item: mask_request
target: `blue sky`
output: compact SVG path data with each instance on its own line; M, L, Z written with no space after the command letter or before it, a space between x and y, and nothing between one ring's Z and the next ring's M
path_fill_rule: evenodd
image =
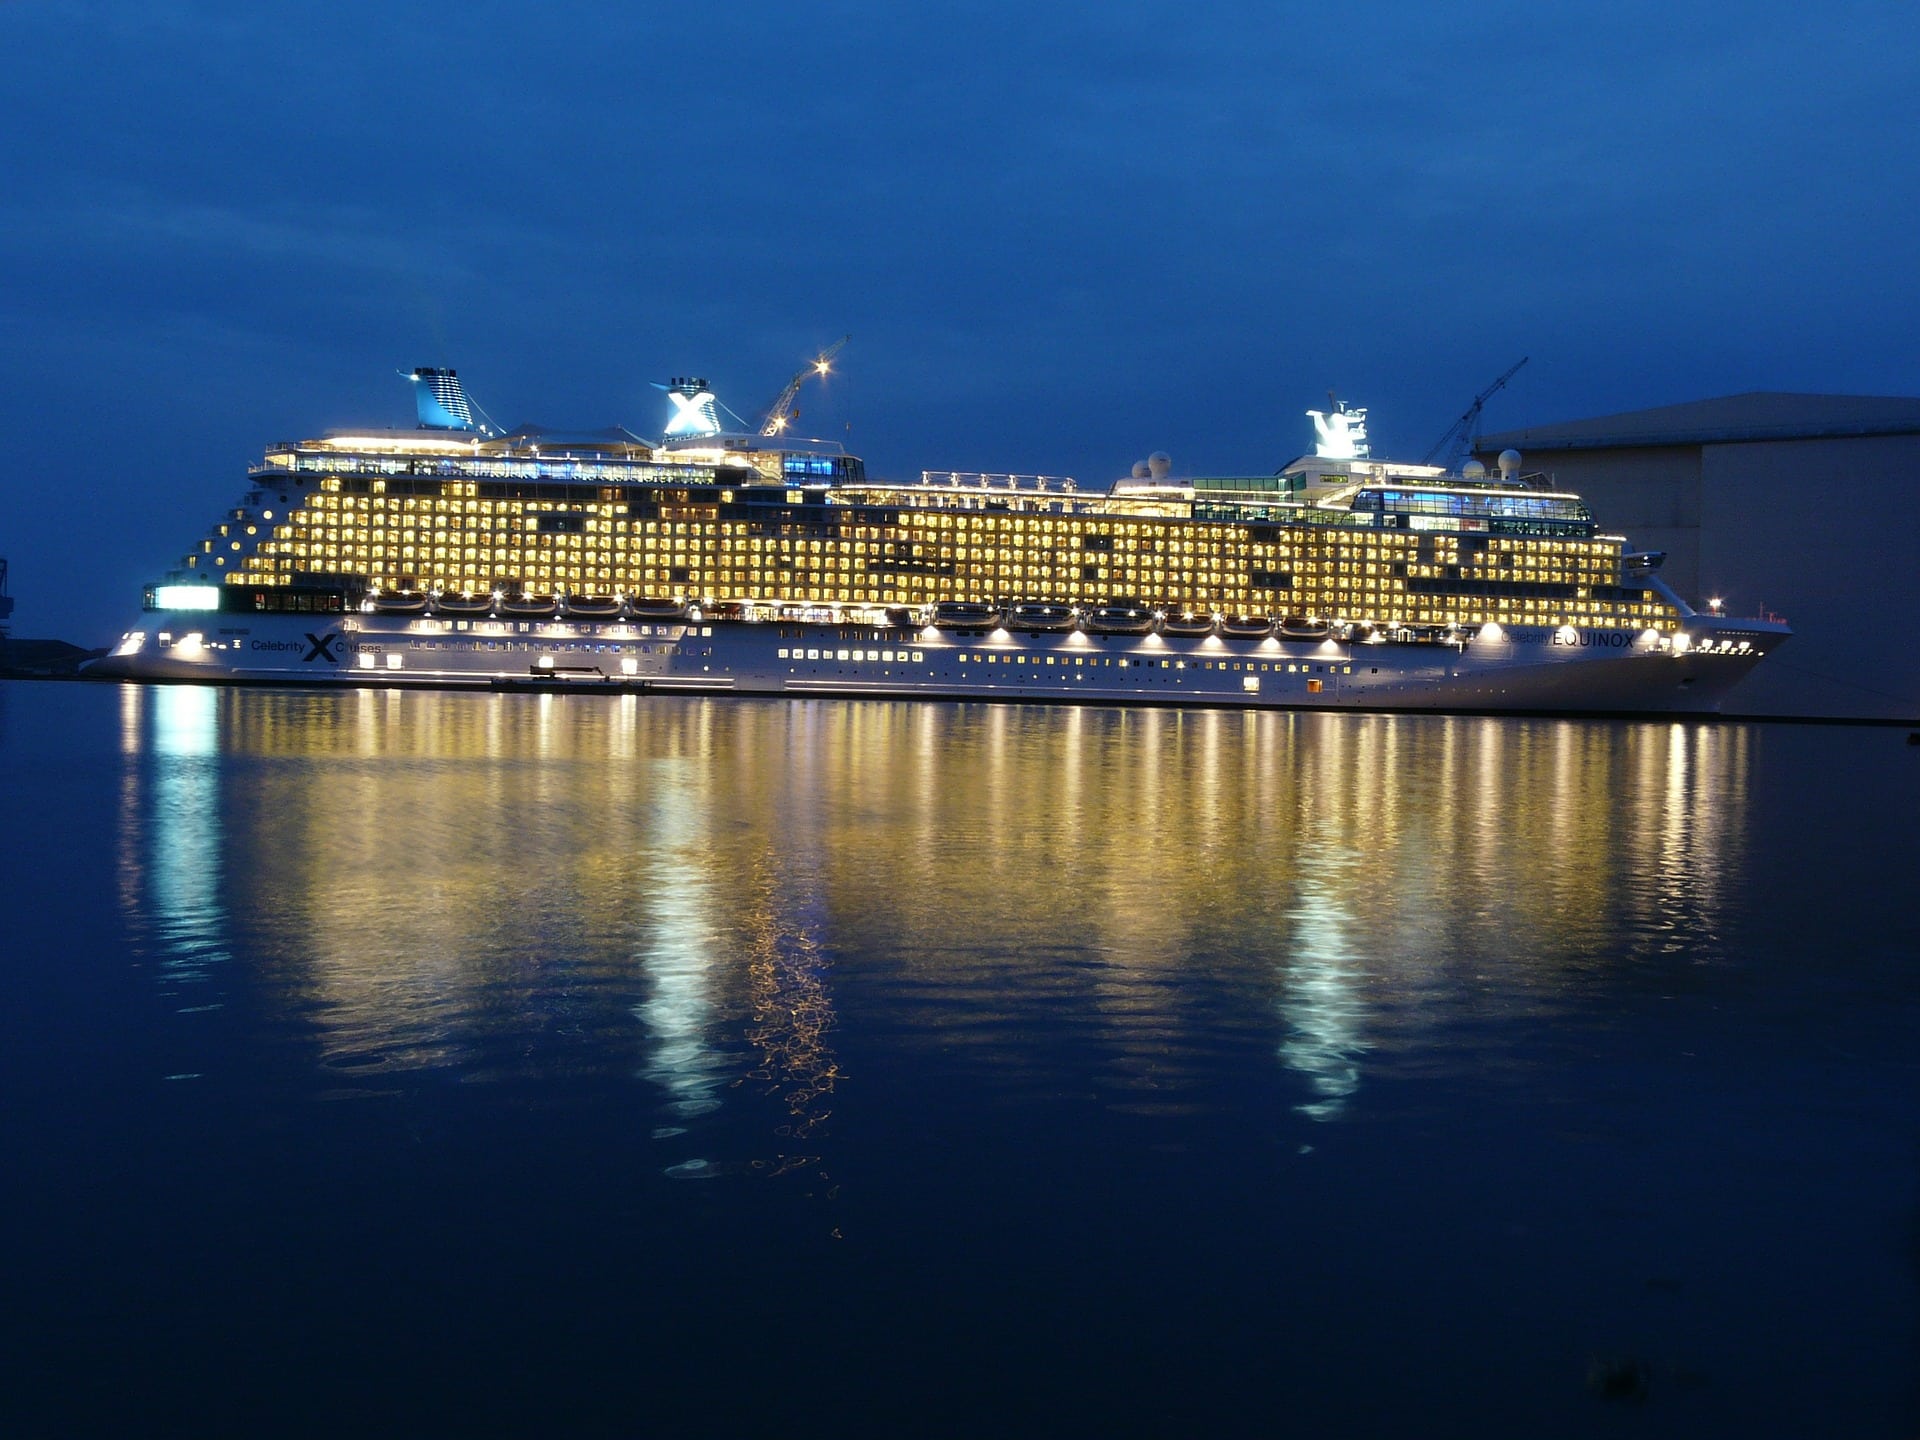
M1186 471L1268 471L1303 450L1328 388L1372 408L1377 449L1418 459L1481 387L1523 354L1533 359L1487 412L1496 429L1755 389L1920 394L1920 10L1910 4L1467 3L1010 5L737 4L724 7L0 0L0 407L11 455L0 493L0 552L13 560L18 632L99 642L233 498L265 443L351 423L410 423L410 396L395 369L451 363L498 421L658 430L665 408L647 382L694 372L751 415L813 349L852 333L835 378L802 400L803 428L845 438L883 475L962 467L1110 478L1156 448Z

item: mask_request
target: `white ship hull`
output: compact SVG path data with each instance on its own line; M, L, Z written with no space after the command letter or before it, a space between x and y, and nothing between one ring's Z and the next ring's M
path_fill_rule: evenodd
M852 625L463 620L374 615L255 615L200 611L148 613L90 673L106 678L207 683L574 689L592 691L1175 704L1270 708L1617 714L1715 712L1730 689L1788 632L1772 622L1694 616L1679 637L1619 631L1490 626L1456 643L1399 643L1061 634L985 633Z

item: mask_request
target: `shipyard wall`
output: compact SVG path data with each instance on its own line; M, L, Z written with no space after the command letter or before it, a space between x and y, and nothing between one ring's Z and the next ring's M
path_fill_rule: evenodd
M1663 577L1696 608L1719 595L1732 615L1774 612L1792 624L1795 638L1732 692L1722 709L1728 714L1904 720L1920 719L1920 649L1909 632L1920 611L1920 434L1523 450L1525 471L1544 471L1588 500L1604 532L1626 534L1635 548L1667 551Z

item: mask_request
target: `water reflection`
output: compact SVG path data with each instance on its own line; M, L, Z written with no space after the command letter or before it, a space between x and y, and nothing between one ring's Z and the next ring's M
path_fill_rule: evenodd
M650 985L650 995L634 1009L650 1036L647 1058L639 1073L667 1093L670 1111L684 1118L707 1113L719 1107L718 1092L726 1082L726 1059L709 1044L715 1008L710 989L719 959L720 935L710 919L718 909L711 873L683 867L664 882L646 887L642 902L651 923L651 938L637 960Z
M217 1005L198 991L227 959L227 917L221 896L224 852L221 802L221 738L217 720L217 692L199 687L167 687L152 692L130 687L121 692L121 731L123 755L146 758L144 769L129 765L123 778L120 817L123 864L120 878L123 900L148 922L137 931L142 950L155 955L164 983L179 988L183 997ZM143 809L138 794L142 779L149 794Z
M1283 1062L1308 1080L1313 1098L1294 1107L1315 1119L1335 1119L1360 1084L1359 1054L1366 1048L1363 980L1355 948L1348 938L1355 925L1337 881L1340 867L1337 860L1316 877L1322 857L1311 857L1302 878L1306 887L1290 914L1292 946L1282 981L1280 1008L1289 1028L1278 1051ZM1325 878L1337 878L1334 884L1316 883Z
M867 1046L973 1074L983 1095L1073 1083L1120 1111L1177 1115L1203 1105L1220 1047L1258 1039L1306 1117L1333 1121L1363 1102L1369 1073L1472 1063L1447 1041L1464 1018L1528 1021L1599 988L1718 959L1727 880L1741 864L1752 731L1731 727L1446 718L356 692L342 695L126 688L122 900L177 982L204 976L233 953L263 1005L313 1035L321 1065L359 1083L437 1069L474 1081L584 1074L656 1090L663 1137L691 1132L681 1174L752 1162L772 1171L813 1165L844 1079L835 1039L849 964L863 977ZM765 1149L725 1160L697 1129L741 1107L764 1124Z
M805 890L811 872L789 868L767 855L748 886L753 899L746 912L757 919L746 954L751 1010L746 1035L754 1066L743 1078L775 1099L786 1115L775 1132L798 1147L781 1151L774 1163L782 1169L798 1168L816 1159L804 1150L831 1117L832 1096L839 1077L838 1061L826 1040L835 1019L828 983L829 967L821 942L822 908L819 893Z
M633 1008L648 1034L646 1058L638 1073L664 1091L670 1113L684 1119L718 1109L718 1094L727 1081L727 1058L710 1044L716 1008L713 989L725 952L723 877L713 863L712 810L704 804L697 766L664 761L652 763L655 775L643 798L648 810L647 843L639 853L632 893L639 914L637 964L648 985L646 998ZM633 703L622 701L618 713L624 730L631 729Z

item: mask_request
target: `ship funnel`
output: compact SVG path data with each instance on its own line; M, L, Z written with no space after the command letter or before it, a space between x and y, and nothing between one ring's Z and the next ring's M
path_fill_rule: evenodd
M471 430L477 428L455 370L448 368L416 367L410 378L415 384L419 427L424 429Z
M674 408L674 413L665 430L666 438L706 438L719 435L723 428L716 414L716 399L704 378L676 377L667 385L657 387L665 390Z
M1522 457L1518 451L1510 448L1502 451L1498 457L1498 463L1502 481L1509 484L1515 481L1518 475Z

